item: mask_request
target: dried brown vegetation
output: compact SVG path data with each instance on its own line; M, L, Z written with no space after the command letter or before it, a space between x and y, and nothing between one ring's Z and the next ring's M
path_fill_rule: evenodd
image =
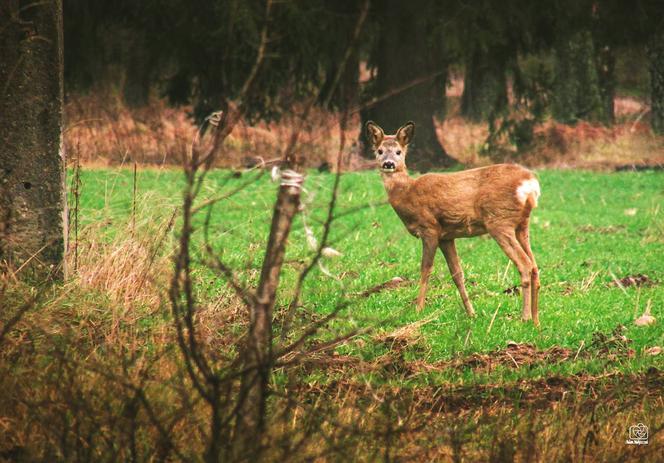
M70 96L66 106L67 124L65 143L67 151L79 157L84 164L105 166L123 164L133 161L149 165L181 165L183 153L187 152L197 128L190 116L191 107L172 108L160 100L153 101L150 106L139 109L129 109L111 95L90 94ZM282 156L283 147L287 145L302 108L284 116L279 122L261 122L251 126L241 119L233 131L224 141L222 147L215 157L215 165L221 167L246 167L278 161ZM329 168L335 167L340 135L337 115L313 108L300 131L297 150L301 152L306 167ZM363 165L356 142L351 142L345 151L343 169L357 169ZM346 129L346 139L358 141L359 129ZM359 116L356 121L359 126Z
M485 152L485 143L489 136L489 131L486 123L474 123L466 120L459 115L458 97L452 96L450 100L450 111L445 120L437 125L438 137L449 152L462 163L471 166L480 166L497 162L514 161L532 167L578 168L601 170L660 168L664 165L664 140L660 137L653 135L644 115L648 109L644 104L630 98L616 98L617 122L609 127L583 121L573 126L558 123L549 119L534 127L533 143L526 149L520 152L505 139L501 139L493 151Z
M616 98L618 122L610 127L582 122L572 127L548 120L535 128L533 145L524 152L518 152L505 141L499 150L489 153L483 151L489 132L486 124L470 122L459 115L457 91L453 85L448 91L449 111L445 120L436 122L437 135L443 145L458 161L467 166L480 166L503 161L516 161L528 166L575 167L602 170L655 167L660 169L664 163L664 141L651 133L649 126L642 115L648 109L641 103L629 98ZM134 160L144 164L165 165L179 165L197 129L190 116L191 107L172 108L160 100L153 100L149 106L141 109L128 109L116 96L100 93L85 95L71 95L66 105L67 123L65 142L68 152L77 154L85 165L118 165ZM278 121L249 124L242 119L224 142L223 149L216 158L215 165L225 167L247 167L278 160L301 110L296 110ZM340 136L337 114L314 108L303 125L298 144L305 167L335 169ZM342 170L357 170L373 166L361 156L359 116L355 113L349 121L345 136L349 141L344 151Z
M494 353L473 355L434 365L404 360L398 352L417 343L419 325L375 337L375 342L390 344L392 353L370 365L352 357L321 351L287 374L288 367L278 368L275 375L289 379L272 384L271 408L280 411L270 417L263 458L270 461L410 459L448 461L655 461L662 447L662 373L654 368L639 375L557 376L497 384L396 386L389 380L397 375L468 368L478 372L493 368L532 368L539 362L563 362L575 356L567 349L536 350L532 346L515 344ZM177 354L175 329L168 320L150 318L154 310L142 303L126 309L116 302L97 298L95 289L72 283L59 295L40 294L38 301L0 345L1 366L0 385L4 392L0 398L0 459L10 461L201 461L206 449L206 428L211 420L202 400L191 393L193 387ZM221 358L230 355L237 341L232 328L237 327L236 304L203 306L197 324L202 341L208 344L209 352ZM623 443L627 425L641 421L650 423L650 445L629 447ZM2 295L18 303L31 297L15 285ZM363 371L376 377L366 382L357 375ZM323 373L329 380L310 380ZM106 261L102 254L97 254L100 265ZM143 324L150 319L154 322L149 328ZM220 342L208 342L210 334Z

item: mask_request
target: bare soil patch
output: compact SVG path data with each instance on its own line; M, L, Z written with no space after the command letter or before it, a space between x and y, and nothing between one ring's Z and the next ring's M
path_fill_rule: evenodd
M626 276L608 283L609 286L633 287L651 286L657 283L645 274L639 273L640 274L628 275Z
M578 404L579 399L584 406L590 406L594 403L610 404L615 403L629 404L635 401L652 400L661 400L661 392L664 388L664 372L654 367L641 374L605 374L596 376L584 374L566 376L554 375L543 378L523 380L511 383L404 387L400 386L374 386L362 381L350 380L340 380L321 385L310 386L306 393L318 395L346 395L352 391L352 395L363 397L372 394L383 394L392 392L413 403L421 410L436 413L455 413L489 408L500 409L513 408L543 410L550 408L552 404L567 401Z

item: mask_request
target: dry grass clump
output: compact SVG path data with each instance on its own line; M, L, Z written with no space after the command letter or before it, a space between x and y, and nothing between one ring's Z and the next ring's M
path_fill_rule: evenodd
M99 224L95 224L85 228L82 232L78 248L79 256L75 264L73 254L69 254L69 265L77 268L72 283L84 289L93 289L103 294L113 302L125 306L129 306L137 304L153 307L159 306L172 272L168 254L158 247L164 243L154 243L146 237L142 239L129 235L118 236L108 243L98 235ZM162 226L169 228L167 223Z
M0 332L27 301L29 307L0 342L0 388L4 391L0 398L0 461L138 461L178 459L196 461L204 451L205 437L199 426L207 419L206 412L195 392L177 351L177 336L172 323L167 290L172 271L170 252L172 245L166 237L173 221L165 221L133 228L128 224L125 232L109 238L102 230L103 225L90 225L79 232L78 259L74 258L73 243L68 256L71 278L63 285L31 287L6 273L9 284L0 286L0 300L8 303L0 315Z
M293 127L297 122L293 119L303 112L297 108L277 122L260 122L253 126L241 123L226 140L220 162L225 167L245 166L254 164L261 160L269 162L280 158L292 135ZM313 109L304 124L303 129L299 136L297 150L301 152L305 167L329 169L333 170L337 164L336 159L340 143L340 128L337 114L317 109ZM355 129L345 131L346 147L342 164L343 170L354 170L363 165L360 154L359 139L359 115L347 125Z

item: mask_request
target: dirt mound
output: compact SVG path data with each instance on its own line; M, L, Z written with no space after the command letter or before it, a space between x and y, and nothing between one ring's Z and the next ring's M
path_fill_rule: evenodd
M596 376L587 375L555 376L532 380L524 380L509 384L497 385L493 384L437 388L429 392L431 397L439 397L438 399L420 404L425 408L437 412L457 412L463 410L469 410L479 407L527 407L535 409L546 409L553 403L575 398L582 398L588 406L599 402L605 405L610 401L625 401L632 399L658 398L664 385L664 373L654 367L642 374L626 375L616 373Z
M485 354L479 353L475 353L470 356L453 361L450 366L458 369L467 368L471 368L475 370L490 370L498 366L505 366L511 368L518 368L539 363L559 363L567 360L574 356L574 352L570 349L559 347L554 347L544 350L539 350L532 344L509 342L507 349L499 349Z
M664 372L654 367L643 373L635 374L609 373L596 376L584 374L566 376L556 375L534 379L526 379L510 383L408 387L388 385L373 385L367 382L352 380L334 380L324 384L311 385L306 393L311 393L315 395L364 397L368 395L399 397L413 404L419 410L430 413L456 413L481 409L509 409L514 408L538 410L548 409L552 404L564 402L575 403L588 408L600 403L606 406L612 403L627 403L649 399L658 400L664 387Z

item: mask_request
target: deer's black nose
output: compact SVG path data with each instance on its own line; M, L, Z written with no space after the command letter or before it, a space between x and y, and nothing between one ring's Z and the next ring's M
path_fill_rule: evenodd
M384 161L382 165L382 169L389 170L393 170L395 169L395 165L394 162L390 161Z

